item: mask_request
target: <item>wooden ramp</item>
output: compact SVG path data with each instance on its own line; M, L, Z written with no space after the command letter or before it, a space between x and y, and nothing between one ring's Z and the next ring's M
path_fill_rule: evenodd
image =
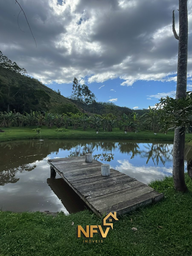
M62 158L54 159L47 160L51 167L51 175L53 179L57 172L79 196L89 207L96 214L101 217L111 212L117 212L117 215L121 215L128 212L132 211L142 206L147 205L160 200L163 198L163 194L160 194L150 187L125 174L113 169L110 169L110 176L106 177L101 176L101 163L95 160L90 163L85 163L85 156L81 157Z

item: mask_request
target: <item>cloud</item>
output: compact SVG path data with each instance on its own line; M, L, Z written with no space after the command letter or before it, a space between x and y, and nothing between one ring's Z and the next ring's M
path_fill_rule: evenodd
M115 102L119 99L116 98L113 98L113 99L108 100L111 102Z
M85 80L81 78L79 80L79 84L83 85L84 83L85 85Z
M168 77L164 79L162 79L163 83L164 81L167 82L173 82L171 81L176 82L177 82L177 76L173 76L175 77Z
M140 107L136 106L132 108L134 109L134 110L139 108Z
M192 90L192 84L188 84L187 86L187 90Z
M154 95L149 95L150 98L154 98L158 99L163 98L168 96L174 98L175 98L176 91L173 91L169 92L166 93L164 92L162 93L158 93Z
M131 177L135 178L139 181L144 182L142 183L148 184L153 181L157 180L161 180L165 178L165 176L171 176L172 172L172 168L170 166L169 168L162 166L164 167L157 166L151 167L153 166L133 166L128 160L124 159L125 160L118 160L118 164L120 164L115 167L115 169Z
M104 73L94 75L89 78L88 81L90 83L95 82L99 82L97 83L103 82L110 79L114 79L118 77L117 76L115 73L111 72L102 72Z
M104 85L101 86L97 89L100 89L106 86Z
M152 108L150 109L156 108L155 104L154 106L149 106L148 109L149 109Z
M110 89L110 91L117 92L113 89Z
M40 80L44 83L48 84L54 81L58 83L71 83L75 76L78 80L86 78L87 83L98 82L103 83L110 79L118 78L122 79L121 86L132 86L137 80L152 81L176 81L178 45L178 41L174 39L172 31L172 21L171 17L173 9L178 9L178 4L173 0L155 0L151 1L145 0L131 0L127 1L121 0L105 0L101 1L77 0L70 1L52 0L42 0L30 1L20 0L20 3L25 11L31 28L37 43L36 47L26 21L22 13L18 16L20 10L18 5L11 0L0 1L1 38L0 47L1 51L12 60L17 62L19 66L26 68L29 74ZM192 3L188 3L189 35L188 42L192 41ZM192 74L192 47L188 48L188 75ZM178 14L176 11L176 28L178 32Z

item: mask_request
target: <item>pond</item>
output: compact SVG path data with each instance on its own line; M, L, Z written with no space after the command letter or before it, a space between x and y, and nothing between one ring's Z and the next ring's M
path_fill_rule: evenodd
M94 158L103 163L108 163L111 167L132 177L146 184L150 183L151 181L163 179L166 176L172 175L172 157L173 145L166 143L144 143L129 141L122 141L118 142L112 141L93 141L35 140L24 141L0 143L0 210L7 211L21 212L26 211L43 211L58 212L62 211L66 214L83 210L85 206L79 198L60 177L56 176L56 180L50 179L50 167L47 161L49 159L84 155L87 152L92 151ZM191 155L191 149L187 148L187 156ZM185 160L185 171L187 164Z

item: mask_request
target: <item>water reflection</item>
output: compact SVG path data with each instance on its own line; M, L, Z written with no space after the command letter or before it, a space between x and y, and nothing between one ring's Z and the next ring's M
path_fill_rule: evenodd
M0 209L4 210L19 211L62 211L67 214L85 208L82 204L78 205L80 200L72 196L71 192L61 179L50 180L50 168L47 162L48 159L73 156L78 155L83 155L88 152L92 152L93 156L102 163L110 163L111 167L118 170L147 184L152 181L161 179L166 176L172 175L172 144L164 143L140 143L124 141L120 142L108 141L73 141L51 140L39 141L35 139L30 141L25 141L0 143ZM192 156L192 148L186 149L186 158L189 166Z
M122 160L118 160L118 165L115 166L115 169L128 175L146 184L156 180L161 180L166 176L170 176L172 173L172 166L170 166L168 165L167 167L163 166L155 166L157 167L152 166L148 166L144 165L140 166L135 166L131 164L128 160L124 159Z
M172 144L164 143L147 143L125 142L117 142L119 143L111 142L97 142L97 144L91 143L90 147L92 148L89 151L93 152L93 157L103 163L110 161L111 167L132 177L146 184L150 183L151 181L163 179L166 176L170 176L172 173L172 156L173 148ZM70 156L81 156L86 154L87 152L85 149L88 147L83 145L79 145L70 151ZM99 150L99 146L104 153L98 154L94 154Z
M131 153L131 159L135 158L133 157L140 154L141 153L138 143L131 142L129 143L125 142L122 142L118 143L118 144L120 152L125 153Z
M115 149L118 148L118 151L120 151L120 153L126 153L131 154L131 159L132 159L137 156L141 157L146 158L146 164L148 164L150 159L151 160L152 160L154 165L158 165L161 162L164 166L166 161L170 160L172 156L172 144L162 144L156 143L158 144L152 143L140 143L141 144L145 144L144 148L140 148L139 143L135 143L131 142L121 142L117 143L113 142L97 142L97 144L93 143L87 144L84 146L80 144L72 149L69 156L82 156L86 154L87 153L93 153L99 149L99 146L105 152L109 152L107 153L100 154L102 158L103 157L109 160L105 160L110 162L112 158L113 159L114 154L110 153ZM99 159L99 155L95 155L98 159Z
M141 152L142 156L147 159L146 162L147 165L149 161L151 158L154 164L154 165L158 165L160 161L164 166L166 162L166 161L170 160L171 155L172 157L173 148L171 147L167 144L149 144L148 142L147 146L145 146L146 151Z
M62 204L65 206L66 210L70 213L74 213L85 209L85 206L81 200L80 201L78 195L74 192L72 188L70 188L66 182L61 178L54 179L48 178L47 181L48 184L57 197L61 200ZM74 203L71 203L72 202Z

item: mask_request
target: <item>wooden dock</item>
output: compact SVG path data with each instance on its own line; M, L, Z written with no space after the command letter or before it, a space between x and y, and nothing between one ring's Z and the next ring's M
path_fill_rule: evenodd
M101 217L111 212L117 212L117 215L121 215L128 212L132 211L142 206L148 205L152 203L160 200L163 198L163 194L160 194L150 187L125 174L113 169L110 169L110 176L105 177L101 175L101 163L95 160L90 163L85 163L85 156L81 157L61 158L56 159L52 159L48 160L51 170L51 177L54 178L57 172L65 181L78 195L94 213Z

